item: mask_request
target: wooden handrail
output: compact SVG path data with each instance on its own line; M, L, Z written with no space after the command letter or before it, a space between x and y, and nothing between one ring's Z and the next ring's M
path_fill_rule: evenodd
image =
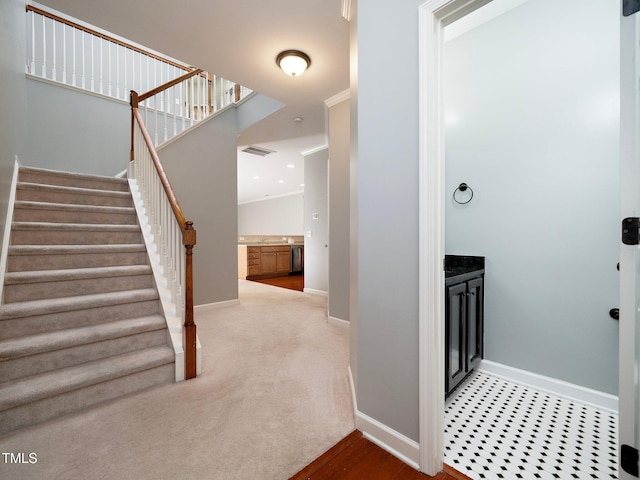
M184 336L185 360L185 379L195 378L197 374L197 361L196 357L197 347L196 325L194 321L193 296L193 248L196 244L196 231L193 227L193 221L187 221L180 206L156 151L138 108L140 98L135 91L131 91L132 129L131 160L134 161L134 134L135 126L133 122L137 122L154 165L182 233L182 241L185 248L185 320L184 324L185 332ZM188 75L198 74L197 70ZM149 97L146 93L145 99Z
M138 102L141 102L153 96L186 80L203 72L203 69L195 69L195 70L188 72L183 75L165 83L143 94L137 96Z
M26 10L34 12L59 22L101 38L129 49L163 62L189 72L194 67L178 63L172 60L154 53L121 40L92 29L88 27L72 21L48 11L26 3Z

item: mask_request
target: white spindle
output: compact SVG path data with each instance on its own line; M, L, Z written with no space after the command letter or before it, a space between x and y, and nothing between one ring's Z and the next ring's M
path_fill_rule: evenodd
M85 77L86 68L85 67L85 33L81 32L82 43L81 47L82 55L82 68L81 81L81 85L83 89L86 88Z
M42 33L43 55L43 59L41 76L44 78L47 78L46 61L47 54L46 43L46 25L45 18L46 17L42 16Z
M30 73L35 75L35 60L36 50L35 45L36 41L35 30L35 14L31 11L31 54L30 69Z
M116 61L116 93L115 97L120 99L120 57L119 53L121 48L120 45L116 44L115 43Z
M103 42L99 40L98 39L99 55L99 61L100 65L99 72L99 93L103 93L104 76L103 71L104 64L103 55Z
M164 90L162 93L164 107L164 137L163 141L166 142L168 139L168 127L167 123L168 119L167 114L167 90Z
M112 51L112 45L110 41L107 41L108 57L108 77L107 94L108 96L112 96L112 64L113 66L112 59L112 54L111 49Z
M76 72L76 31L75 27L71 27L72 37L72 66L71 85L73 86L77 86L76 79L77 81Z
M66 56L66 25L62 23L63 43L63 65L62 82L67 85L67 75L66 71L67 67Z
M95 36L91 35L91 76L90 89L91 91L95 91L95 86L94 63L95 65L94 56L95 58L94 51L94 37Z
M51 79L55 81L57 80L56 70L56 66L57 61L56 56L57 49L56 38L56 23L52 20L52 43L51 41L52 49L52 74Z

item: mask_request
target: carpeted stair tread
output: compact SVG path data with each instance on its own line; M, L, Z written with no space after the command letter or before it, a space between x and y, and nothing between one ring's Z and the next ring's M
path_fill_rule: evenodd
M135 207L106 206L98 205L91 205L64 203L45 202L25 200L15 201L15 209L36 209L57 211L61 210L68 211L75 211L89 213L108 213L136 215Z
M60 231L101 231L108 232L112 231L125 232L139 232L140 228L137 224L135 225L92 224L78 223L66 223L44 222L22 222L18 221L12 223L12 230L19 230L44 231L51 231L55 230Z
M125 276L132 275L147 275L152 273L151 267L147 265L129 265L125 266L68 269L46 270L15 272L9 272L5 274L5 285L12 285L29 283L48 282L81 279L90 279Z
M54 185L25 182L18 182L16 186L17 190L35 190L47 192L51 192L68 194L85 195L111 197L115 197L127 199L131 196L128 191L110 190L97 189L81 187L77 187L61 185Z
M68 329L42 334L33 335L0 341L0 361L32 355L117 338L166 328L166 320L160 315L153 315L144 317L115 321L93 326Z
M11 381L0 384L0 412L5 410L93 385L129 375L163 365L173 363L174 359L174 354L172 350L164 345L135 352L112 357L29 377L16 381Z
M146 252L146 246L142 243L137 244L122 244L70 245L15 245L9 246L8 256L14 255L16 256L27 255L63 255L86 254L125 253Z
M73 184L82 183L94 183L102 185L109 185L114 189L121 189L124 191L128 190L128 182L126 178L121 178L109 176L104 176L89 174L71 172L67 172L36 167L21 166L19 173L19 180L26 178L31 178L35 177L41 181L37 183L61 185L69 183Z
M133 290L112 292L100 294L85 295L19 302L0 305L0 321L9 319L48 314L103 307L120 304L143 302L151 300L155 300L159 298L158 294L155 288L146 288Z

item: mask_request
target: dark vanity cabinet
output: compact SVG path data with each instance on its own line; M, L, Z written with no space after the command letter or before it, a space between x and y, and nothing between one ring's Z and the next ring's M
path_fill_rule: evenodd
M445 290L446 294L445 345L445 390L447 397L458 385L479 363L483 356L483 341L484 331L483 327L484 273L484 257L470 257L448 256L446 258L457 257L450 261L445 260Z

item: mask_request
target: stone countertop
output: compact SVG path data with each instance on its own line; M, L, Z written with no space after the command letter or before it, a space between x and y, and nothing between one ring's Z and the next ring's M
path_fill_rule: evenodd
M304 246L304 243L285 243L287 242L279 243L257 243L250 242L246 243L238 243L239 246L258 246L262 247L263 246L267 247L276 246Z
M444 264L445 278L448 279L472 273L484 273L485 263L485 257L454 255L446 255L445 257Z

